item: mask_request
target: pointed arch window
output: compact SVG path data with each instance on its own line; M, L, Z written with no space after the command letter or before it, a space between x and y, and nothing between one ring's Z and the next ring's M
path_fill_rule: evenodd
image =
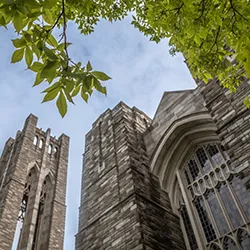
M32 250L37 250L41 249L41 243L43 234L45 229L44 228L48 224L44 223L44 217L46 217L46 203L48 206L48 203L52 201L49 201L48 200L49 193L51 190L51 180L49 176L47 175L44 180L43 182L42 189L40 194L40 198L38 210L37 220L36 220L34 236L33 239Z
M22 235L22 227L25 220L25 217L29 202L29 197L32 186L33 185L36 174L36 172L35 168L32 168L28 174L27 177L26 182L24 186L24 191L17 220L17 224L13 242L12 245L12 250L13 250L20 249L18 248L21 241Z
M53 148L52 144L49 144L48 150L48 154L52 154L52 148Z
M44 142L44 140L42 139L40 139L39 144L39 148L42 149Z
M38 142L38 138L39 139L37 135L34 137L33 144L34 145L36 146Z
M189 157L187 161L177 170L177 182L180 187L180 192L183 202L175 205L179 212L183 232L188 250L201 250L205 249L218 250L227 250L250 249L250 236L248 231L242 230L250 226L250 193L245 186L244 181L238 176L237 172L229 167L227 163L228 156L219 144L207 144L197 147ZM174 196L172 200L177 199ZM172 195L177 195L177 192Z

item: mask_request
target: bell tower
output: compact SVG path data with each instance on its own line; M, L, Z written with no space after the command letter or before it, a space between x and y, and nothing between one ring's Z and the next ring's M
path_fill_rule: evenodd
M65 204L69 141L69 137L63 134L57 139L51 136L49 128L46 132L41 129L37 128L37 117L31 114L26 120L23 130L17 132L15 139L11 138L7 140L0 159L0 250L7 250L11 249L20 250L59 250L63 249L63 245L66 207Z

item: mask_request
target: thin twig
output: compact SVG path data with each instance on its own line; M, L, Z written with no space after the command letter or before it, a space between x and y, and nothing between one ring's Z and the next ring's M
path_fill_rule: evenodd
M53 30L58 23L60 19L63 14L63 11L61 11L61 12L58 16L56 21L53 25L48 31L47 29L47 33L48 33Z
M64 45L64 49L67 57L67 63L66 70L68 69L69 57L67 49L67 36L66 32L67 26L66 18L65 9L65 5L64 0L62 0L62 7L63 23L64 23L63 28Z
M71 59L68 60L79 69L81 68Z
M205 0L202 0L201 5L202 3L202 8L200 16L195 19L194 21L198 20L203 16L205 9Z
M183 2L180 6L172 9L166 10L161 12L162 15L165 15L167 11L168 12L169 12L177 10L176 14L178 14L183 6L184 6L184 4Z
M209 54L212 50L215 45L217 45L217 49L218 49L218 45L217 44L218 38L220 31L220 27L221 29L220 25L219 27L216 34L215 40L213 44L208 53Z
M230 0L230 4L232 11L233 9L234 15L235 13L235 12L239 15L245 20L247 21L249 20L236 9L235 8L233 5L233 1L231 0Z

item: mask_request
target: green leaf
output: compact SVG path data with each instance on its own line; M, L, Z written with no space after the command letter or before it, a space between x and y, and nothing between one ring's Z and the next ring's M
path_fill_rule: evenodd
M45 95L43 100L42 103L45 102L51 101L51 100L55 99L58 94L60 90L60 88L54 88L53 90L46 93L46 95Z
M58 0L44 0L43 7L48 9L52 8L56 5Z
M11 63L15 63L21 61L23 57L24 53L24 48L16 50L12 55L11 62Z
M19 13L25 16L29 13L29 10L25 7L21 5L18 5L18 9L17 9Z
M63 82L65 86L65 90L66 89L68 93L71 93L75 85L73 81L71 79L71 81L67 79L64 79Z
M72 102L70 103L74 104L74 102L70 94L67 90L68 89L64 89L64 93L66 96L69 102Z
M34 62L29 68L31 70L35 72L37 72L41 71L44 65L42 63L38 62Z
M102 93L106 95L107 95L107 91L105 86L104 88L99 81L95 78L94 79L94 86L96 89L97 90Z
M63 51L64 49L64 43L60 43L62 44L59 44L57 48L59 51ZM72 43L67 42L66 44L66 48L68 48L68 46L72 44Z
M45 44L43 40L39 40L37 44L37 46L38 50L43 51Z
M32 42L32 38L30 34L26 33L25 35L24 33L24 39L29 43L30 43Z
M86 103L88 102L88 97L89 97L87 93L86 93L84 88L82 88L81 92L81 96Z
M42 52L38 49L37 45L33 44L32 45L32 49L33 51L36 55L38 59L40 59L41 53Z
M249 78L250 76L250 58L248 58L244 65L246 72L248 75Z
M55 61L59 59L58 58L52 50L46 47L43 48L45 49L43 49L45 53L51 61Z
M76 96L79 92L81 87L80 85L79 85L75 87L71 95L72 97Z
M52 91L56 89L60 89L59 90L61 89L61 84L63 84L59 81L55 83L54 84L43 91L42 93L44 93Z
M200 37L197 35L195 35L194 38L194 40L199 47L201 43Z
M6 22L4 16L0 16L0 26L5 26L6 24Z
M64 117L67 112L67 104L65 96L62 91L61 91L56 103L58 109L62 117Z
M33 53L28 46L27 48L26 46L25 55L25 60L28 67L30 67L31 64L33 60Z
M19 39L17 38L18 39L13 39L12 42L15 47L18 48L24 47L26 44L26 42L24 38Z
M250 109L250 101L248 96L246 96L245 100L244 98L244 103L247 108Z
M102 72L98 71L94 71L90 73L93 75L98 79L104 81L111 79L109 76Z
M17 12L15 12L14 15L12 22L13 22L13 25L17 32L20 32L23 27L24 27L24 23L23 19L19 13Z
M45 80L44 79L44 78L41 77L40 72L36 74L36 78L34 83L33 86L33 87L38 85Z
M34 9L40 9L41 5L36 1L32 0L29 0L25 2L28 6L29 8L33 10Z
M53 24L54 22L53 17L51 11L50 11L46 9L44 9L44 14L42 15L45 22L49 24Z
M47 78L52 79L50 78L54 79L56 75L56 69L61 65L56 61L47 61L44 67L41 72L41 77L45 78L49 79Z
M89 73L92 69L91 62L90 64L89 60L86 66L87 73L88 71Z
M57 47L58 45L57 41L53 35L51 34L50 34L47 40L47 43L53 47Z

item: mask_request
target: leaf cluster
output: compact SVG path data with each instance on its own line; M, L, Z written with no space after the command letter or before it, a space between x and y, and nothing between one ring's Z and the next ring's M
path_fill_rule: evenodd
M49 86L43 91L44 95L43 103L56 99L56 105L62 117L66 115L68 103L74 104L73 100L76 95L80 95L86 103L94 89L106 95L107 91L101 82L111 79L109 76L102 72L93 70L89 61L84 68L80 62L76 63L69 57L68 48L70 44L67 40L66 28L70 15L64 1L50 0L37 1L33 0L0 0L0 25L6 27L12 23L19 37L11 41L16 49L12 55L11 62L16 63L24 59L28 69L32 71L36 74L35 80L33 86L37 86L43 82L47 82ZM58 39L52 34L54 27L62 28L62 33Z
M178 52L183 53L187 64L194 78L206 82L216 77L222 85L234 92L243 79L250 76L250 2L246 0L66 0L19 0L0 0L0 26L6 27L12 24L20 37L12 41L16 49L13 54L11 61L15 63L24 59L28 68L36 73L35 86L44 82L48 82L49 86L45 91L44 102L57 98L57 106L62 116L66 114L68 102L74 103L73 98L79 94L86 102L94 89L106 94L106 88L102 86L101 82L110 79L105 73L93 70L89 62L83 67L71 59L67 50L70 44L67 40L67 23L70 19L77 24L80 32L86 35L94 31L94 27L102 18L111 22L122 19L130 13L134 14L132 24L146 36L149 36L152 41L158 42L165 38L169 38L170 52L173 56ZM62 30L61 36L55 38L52 33L55 27Z
M194 78L206 82L216 77L224 87L228 88L232 91L236 91L237 88L242 81L242 78L250 77L250 2L247 0L146 0L144 2L146 11L140 11L134 15L133 25L146 35L150 36L150 39L158 42L163 38L169 38L170 52L173 55L178 52L183 53L187 64Z

